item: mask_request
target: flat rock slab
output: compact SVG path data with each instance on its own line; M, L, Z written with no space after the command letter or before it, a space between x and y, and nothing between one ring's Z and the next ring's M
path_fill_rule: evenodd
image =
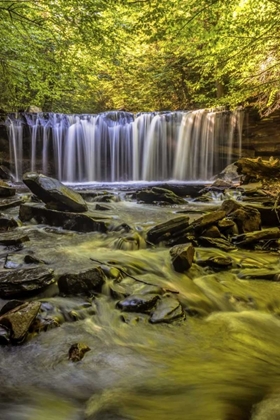
M3 245L8 246L13 245L17 245L21 244L30 240L28 236L19 232L0 232L0 244Z
M23 342L27 336L31 325L35 319L40 309L41 303L39 302L25 302L0 316L0 326L5 329L6 329L9 335L6 337L6 341L10 342L14 344L19 344Z
M23 203L24 201L24 199L18 196L11 198L5 198L7 199L2 198L2 200L0 197L0 211L3 211L9 208L16 207Z
M137 201L142 201L148 204L158 203L162 202L168 204L186 204L186 201L181 197L180 197L173 192L169 190L162 188L156 187L140 191L136 194Z
M157 301L156 306L152 313L150 318L149 321L154 324L157 323L170 323L179 318L183 318L184 316L184 311L180 303L175 299L171 297L163 297L163 298Z
M160 242L169 241L176 238L180 237L180 238L184 236L189 225L189 216L180 216L155 226L147 232L147 238L148 242L155 244L159 244Z
M56 210L72 212L83 212L87 211L87 205L86 203L79 193L76 192L64 185L59 181L53 178L48 177L34 172L30 172L23 175L23 181L28 188L51 209Z
M100 292L103 284L104 284L106 277L103 271L100 267L95 267L93 268L87 269L74 273L66 273L62 275L58 278L58 286L61 293L68 295L89 295L95 292Z
M0 298L7 299L14 297L28 294L40 291L56 281L53 276L53 270L44 268L46 267L35 267L24 269L15 269L10 271L4 270L0 271Z
M35 203L25 203L20 206L19 217L21 221L26 222L34 218L38 224L46 224L52 226L62 227L64 229L81 232L100 231L98 232L106 233L113 222L113 217L108 217L100 218L100 216L95 216L95 214L91 212L78 213L58 211L44 208L44 205Z
M196 234L197 234L201 233L204 229L209 227L217 223L221 220L226 216L226 214L224 210L216 210L206 214L200 217L192 222L189 227L189 231L194 230Z

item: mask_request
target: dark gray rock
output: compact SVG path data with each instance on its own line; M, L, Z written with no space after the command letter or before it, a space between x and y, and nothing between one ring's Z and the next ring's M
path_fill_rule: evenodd
M14 179L14 177L8 168L2 165L0 165L0 179L11 181L15 180Z
M90 295L95 292L100 292L106 278L104 273L101 267L93 267L95 268L85 269L75 273L66 273L60 276L57 281L60 292L67 295Z
M23 175L23 181L32 192L45 203L49 209L72 212L83 212L87 211L87 205L81 195L69 188L64 185L59 181L53 178L48 177L34 172L30 172Z
M13 245L17 245L21 244L30 240L28 236L22 233L16 232L0 232L0 244L3 245L8 246Z
M31 325L35 319L39 311L41 304L40 302L25 302L18 306L18 305L6 312L0 316L0 327L5 328L9 331L9 336L8 340L13 344L19 344L23 343L27 336Z
M0 181L0 197L10 197L15 195L16 193L16 189L13 187L12 187L5 183Z
M99 216L95 216L95 214L90 212L78 213L58 211L44 208L44 205L33 203L25 203L20 206L19 217L22 222L26 222L34 219L39 224L46 224L53 226L61 227L68 230L83 232L97 231L105 233L114 222L113 218L107 217L102 218Z
M211 226L216 224L226 216L226 214L224 210L216 210L206 214L193 221L189 226L189 231L194 231L196 235L197 234L201 234L205 229L210 227Z
M180 197L173 192L169 190L162 188L157 187L153 187L153 188L140 191L136 194L137 201L143 201L144 203L151 204L157 203L176 204L186 204L186 201L181 197Z
M25 200L21 197L17 196L13 198L0 199L0 211L3 211L9 208L16 207L23 203L24 201Z
M174 298L166 296L159 300L158 300L149 320L152 323L170 323L179 318L183 318L184 316L184 311L180 303L175 299Z
M132 295L121 301L120 300L117 304L118 309L119 307L122 311L133 312L137 312L144 313L148 312L154 307L156 303L159 298L159 296L154 294L148 294L146 295Z
M186 233L189 225L189 216L180 216L155 226L147 232L147 241L156 244L167 241L184 239Z
M18 296L25 295L36 292L38 292L55 282L53 275L53 270L44 268L40 266L41 267L34 267L26 269L17 269L9 271L5 270L0 272L0 298L7 299Z
M222 238L216 238L202 237L202 236L198 238L198 242L201 246L208 247L213 247L218 248L227 252L232 250L235 249L235 246L233 245L228 241Z
M188 244L177 245L171 248L170 251L171 258L172 264L176 272L181 272L181 273L188 270L191 266L193 262L195 250L192 244L188 243Z
M7 216L3 214L0 214L0 231L6 231L15 228L19 226L19 222L17 221L13 218Z

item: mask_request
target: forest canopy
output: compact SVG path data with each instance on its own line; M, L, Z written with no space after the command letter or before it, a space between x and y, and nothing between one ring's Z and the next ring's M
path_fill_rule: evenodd
M62 112L99 112L111 109L123 109L134 112L142 111L187 109L222 106L234 107L250 105L256 107L261 115L268 115L280 106L280 17L279 10L280 0L179 0L20 0L14 1L0 0L0 85L0 108L7 112L27 109L31 105L39 107L45 111Z

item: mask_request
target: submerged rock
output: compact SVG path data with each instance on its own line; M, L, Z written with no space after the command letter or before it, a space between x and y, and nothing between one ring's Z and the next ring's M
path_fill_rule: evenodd
M26 269L16 269L9 271L5 270L0 272L0 298L7 299L13 297L24 295L40 291L56 281L53 276L53 270L44 268L45 267L34 267Z
M176 272L181 272L181 273L189 269L191 266L193 262L194 256L195 251L193 245L189 243L190 244L177 245L171 248L170 251L171 258L172 264Z
M82 294L89 295L95 292L100 292L101 288L104 283L106 278L104 273L101 267L93 267L95 268L86 269L79 271L75 273L66 273L60 276L57 281L60 292L67 295L80 295Z
M26 302L19 305L17 300L14 306L9 305L7 313L3 307L0 313L4 313L0 317L0 326L8 331L9 331L9 337L6 336L7 341L16 344L21 344L26 338L28 334L31 325L35 319L39 311L41 304L40 302Z
M68 354L68 358L73 362L77 362L83 359L85 353L91 350L86 344L82 343L74 343L70 348Z
M83 212L87 211L87 205L81 195L67 187L57 180L34 172L28 172L23 175L23 181L32 192L46 204L47 208L54 210L66 211L71 212Z
M148 294L144 295L132 295L121 301L117 302L117 307L121 309L122 311L133 312L137 312L144 313L148 312L154 307L156 303L159 298L159 296L154 294Z
M155 309L153 311L151 316L149 320L152 323L170 323L176 319L184 317L184 312L182 307L180 303L175 299L174 298L165 296L161 299L157 301Z
M13 218L7 216L3 214L0 214L0 231L5 231L10 230L19 226L19 222L17 221Z

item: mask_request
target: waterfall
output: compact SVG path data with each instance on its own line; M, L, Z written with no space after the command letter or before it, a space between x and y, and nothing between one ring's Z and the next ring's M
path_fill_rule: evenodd
M177 180L181 181L208 180L241 154L242 139L243 111L239 110L231 112L227 111L196 110L192 111L160 112L133 114L121 111L113 111L95 115L69 115L49 113L10 115L6 122L9 137L11 166L17 180L21 179L23 171L23 160L25 164L24 170L37 171L66 182L108 182Z

